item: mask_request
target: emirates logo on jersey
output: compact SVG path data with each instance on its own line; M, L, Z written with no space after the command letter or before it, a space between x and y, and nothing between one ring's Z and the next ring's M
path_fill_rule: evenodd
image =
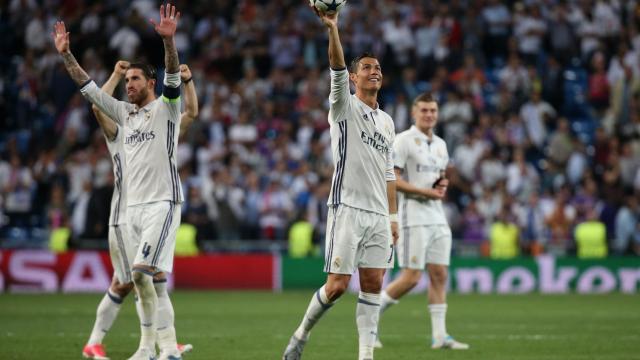
M129 135L125 138L125 144L128 145L135 145L148 141L155 139L155 133L152 131L147 132L143 132L138 129L136 129Z

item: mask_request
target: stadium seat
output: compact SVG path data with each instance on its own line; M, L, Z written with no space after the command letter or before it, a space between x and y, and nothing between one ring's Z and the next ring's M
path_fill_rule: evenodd
M178 229L176 236L175 255L180 256L194 256L198 255L199 251L198 247L196 242L197 230L195 226L190 224L181 224Z

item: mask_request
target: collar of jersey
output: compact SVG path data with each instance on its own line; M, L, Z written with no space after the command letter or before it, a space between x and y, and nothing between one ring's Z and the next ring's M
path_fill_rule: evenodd
M432 137L430 140L428 136L418 129L416 125L415 124L411 126L411 130L415 132L426 141L429 142L433 142L435 139L435 133L432 133Z
M140 108L136 105L133 106L133 110L129 112L130 114L137 113L141 110L142 110L146 113L151 111L151 104L156 100L149 102L148 104L141 108Z
M351 95L363 106L367 109L370 109L366 111L368 112L371 111L377 112L380 109L379 104L380 103L376 102L376 108L374 109L369 106L361 100L354 94Z

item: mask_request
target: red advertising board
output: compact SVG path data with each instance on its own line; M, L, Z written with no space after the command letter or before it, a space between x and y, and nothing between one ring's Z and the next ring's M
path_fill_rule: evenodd
M108 287L112 276L112 269L108 252L95 251L73 251L58 255L45 250L16 250L14 251L0 251L0 292L102 292ZM275 271L275 259L272 255L254 254L216 254L190 257L176 257L174 262L173 287L187 289L274 289L278 281L275 276L280 271Z
M176 257L174 263L174 280L176 288L202 289L274 289L274 259L273 255L255 254L212 254L192 257Z

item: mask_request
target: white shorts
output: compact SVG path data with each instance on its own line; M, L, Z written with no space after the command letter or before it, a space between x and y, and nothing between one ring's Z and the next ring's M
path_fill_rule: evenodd
M398 263L401 268L420 269L424 269L426 264L436 264L449 266L450 260L450 256L452 244L452 234L448 225L429 225L427 226L420 226L404 227L400 229L397 249Z
M133 264L137 265L143 265L155 267L160 271L172 273L175 244L175 239L177 230L181 220L181 204L168 201L160 201L156 202L136 205L128 207L127 212L127 218L130 228L130 233L133 238L138 239L138 247Z
M393 250L389 217L369 211L353 208L342 204L335 207L330 207L327 220L327 228L325 250L325 263L324 272L351 275L358 268L391 268L393 264Z
M131 274L131 270L138 246L138 243L136 242L134 237L130 236L128 224L121 224L109 226L109 230L108 239L110 256L116 279L121 283L125 284L132 282Z

